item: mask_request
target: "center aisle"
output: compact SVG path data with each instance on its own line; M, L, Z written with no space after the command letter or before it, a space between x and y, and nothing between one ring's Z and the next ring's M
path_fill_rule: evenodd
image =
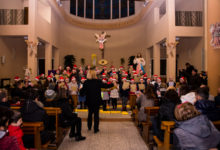
M76 142L74 138L70 139L68 135L67 133L67 135L64 139L58 150L75 150L73 149L82 150L149 150L139 133L138 129L137 129L132 121L114 121L114 122L106 120L107 121L100 121L100 125L99 126L100 132L96 134L95 135L93 130L89 131L88 132L87 126L87 122L85 121L82 122L82 135L87 137L85 141ZM114 114L105 114L104 119L102 113L100 114L101 118L105 120L105 118L110 118L113 116L115 117L111 119L113 119L118 115ZM78 115L84 119L85 114L87 114L86 112L82 113L82 112ZM128 115L123 116L126 118ZM118 114L119 117L122 114Z

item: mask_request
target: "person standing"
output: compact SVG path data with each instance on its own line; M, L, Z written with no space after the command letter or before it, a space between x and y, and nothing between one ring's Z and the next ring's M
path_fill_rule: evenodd
M87 74L87 79L85 82L83 87L80 92L81 92L81 94L86 96L86 101L88 108L88 114L87 125L89 130L91 130L92 124L92 116L94 113L94 133L100 132L99 131L99 108L101 104L102 101L101 96L101 88L109 88L113 87L113 84L106 84L101 81L102 80L97 79L96 73L95 70L89 70Z

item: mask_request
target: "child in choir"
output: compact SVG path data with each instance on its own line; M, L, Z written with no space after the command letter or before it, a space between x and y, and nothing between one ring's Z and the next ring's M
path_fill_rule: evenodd
M108 110L106 109L107 103L109 100L109 89L106 89L102 88L101 91L103 103L103 111L104 111ZM104 83L107 83L107 79L103 78L105 79L102 79L103 84Z
M142 91L140 92L145 93L145 88L144 79L142 77L140 80L140 84L139 82L138 87L139 91Z
M137 90L137 86L134 80L135 79L131 79L130 90L130 104L132 111L135 107L136 101L136 95L135 94Z
M153 80L151 82L152 86L153 84L154 86L157 81L157 77L159 77L157 75L153 75Z
M111 73L113 74L113 78L116 78L114 79L118 80L118 76L116 72Z
M138 72L134 72L133 75L135 83L138 83L140 79L140 78L137 73Z
M59 97L66 98L68 98L68 87L65 82L64 79L64 77L62 76L60 76L58 86L58 93Z
M56 70L55 79L56 79L56 83L58 83L60 75L60 70Z
M114 85L111 89L110 93L110 97L112 101L112 105L114 110L117 110L117 100L119 97L119 84L118 86L116 78L113 78L113 83Z
M76 81L76 78L73 76L70 83L68 83L69 91L70 96L71 96L73 101L73 105L75 109L77 108L78 96L78 85Z
M17 138L15 139L17 139L20 150L26 150L26 148L24 146L22 138L23 136L23 132L21 128L22 122L23 124L22 120L21 113L17 111L13 111L13 115L11 119L11 124L8 126L9 136L13 136Z
M83 96L79 94L78 98L80 105L80 109L86 108L85 107L86 96ZM79 92L83 87L83 85L86 80L86 78L84 77L81 78L81 83L79 85Z
M176 84L173 80L173 78L169 78L169 82L167 83L167 87L171 87L169 86L173 87L176 87Z
M126 77L123 77L122 79L122 83L120 85L120 94L122 101L122 111L126 111L128 109L126 107L129 95L130 88L129 90L130 85L129 81L127 81Z

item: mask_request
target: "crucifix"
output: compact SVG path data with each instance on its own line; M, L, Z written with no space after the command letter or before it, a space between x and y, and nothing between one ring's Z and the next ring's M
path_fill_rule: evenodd
M104 59L104 43L108 40L106 38L111 36L109 35L107 35L107 33L103 31L100 35L96 33L95 32L96 42L100 43L99 44L99 49L101 50L102 54L102 59Z

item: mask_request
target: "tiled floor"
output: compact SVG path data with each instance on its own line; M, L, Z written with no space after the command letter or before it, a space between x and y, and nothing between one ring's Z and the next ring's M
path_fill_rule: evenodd
M148 150L147 146L146 145L142 139L138 131L133 122L129 121L119 122L100 122L100 132L96 134L93 133L93 130L89 131L87 130L86 123L84 120L82 123L82 135L87 137L85 141L76 142L74 138L70 140L68 136L67 135L64 139L62 144L60 145L59 150ZM104 114L107 115L112 115L110 114ZM82 115L81 113L80 116Z

